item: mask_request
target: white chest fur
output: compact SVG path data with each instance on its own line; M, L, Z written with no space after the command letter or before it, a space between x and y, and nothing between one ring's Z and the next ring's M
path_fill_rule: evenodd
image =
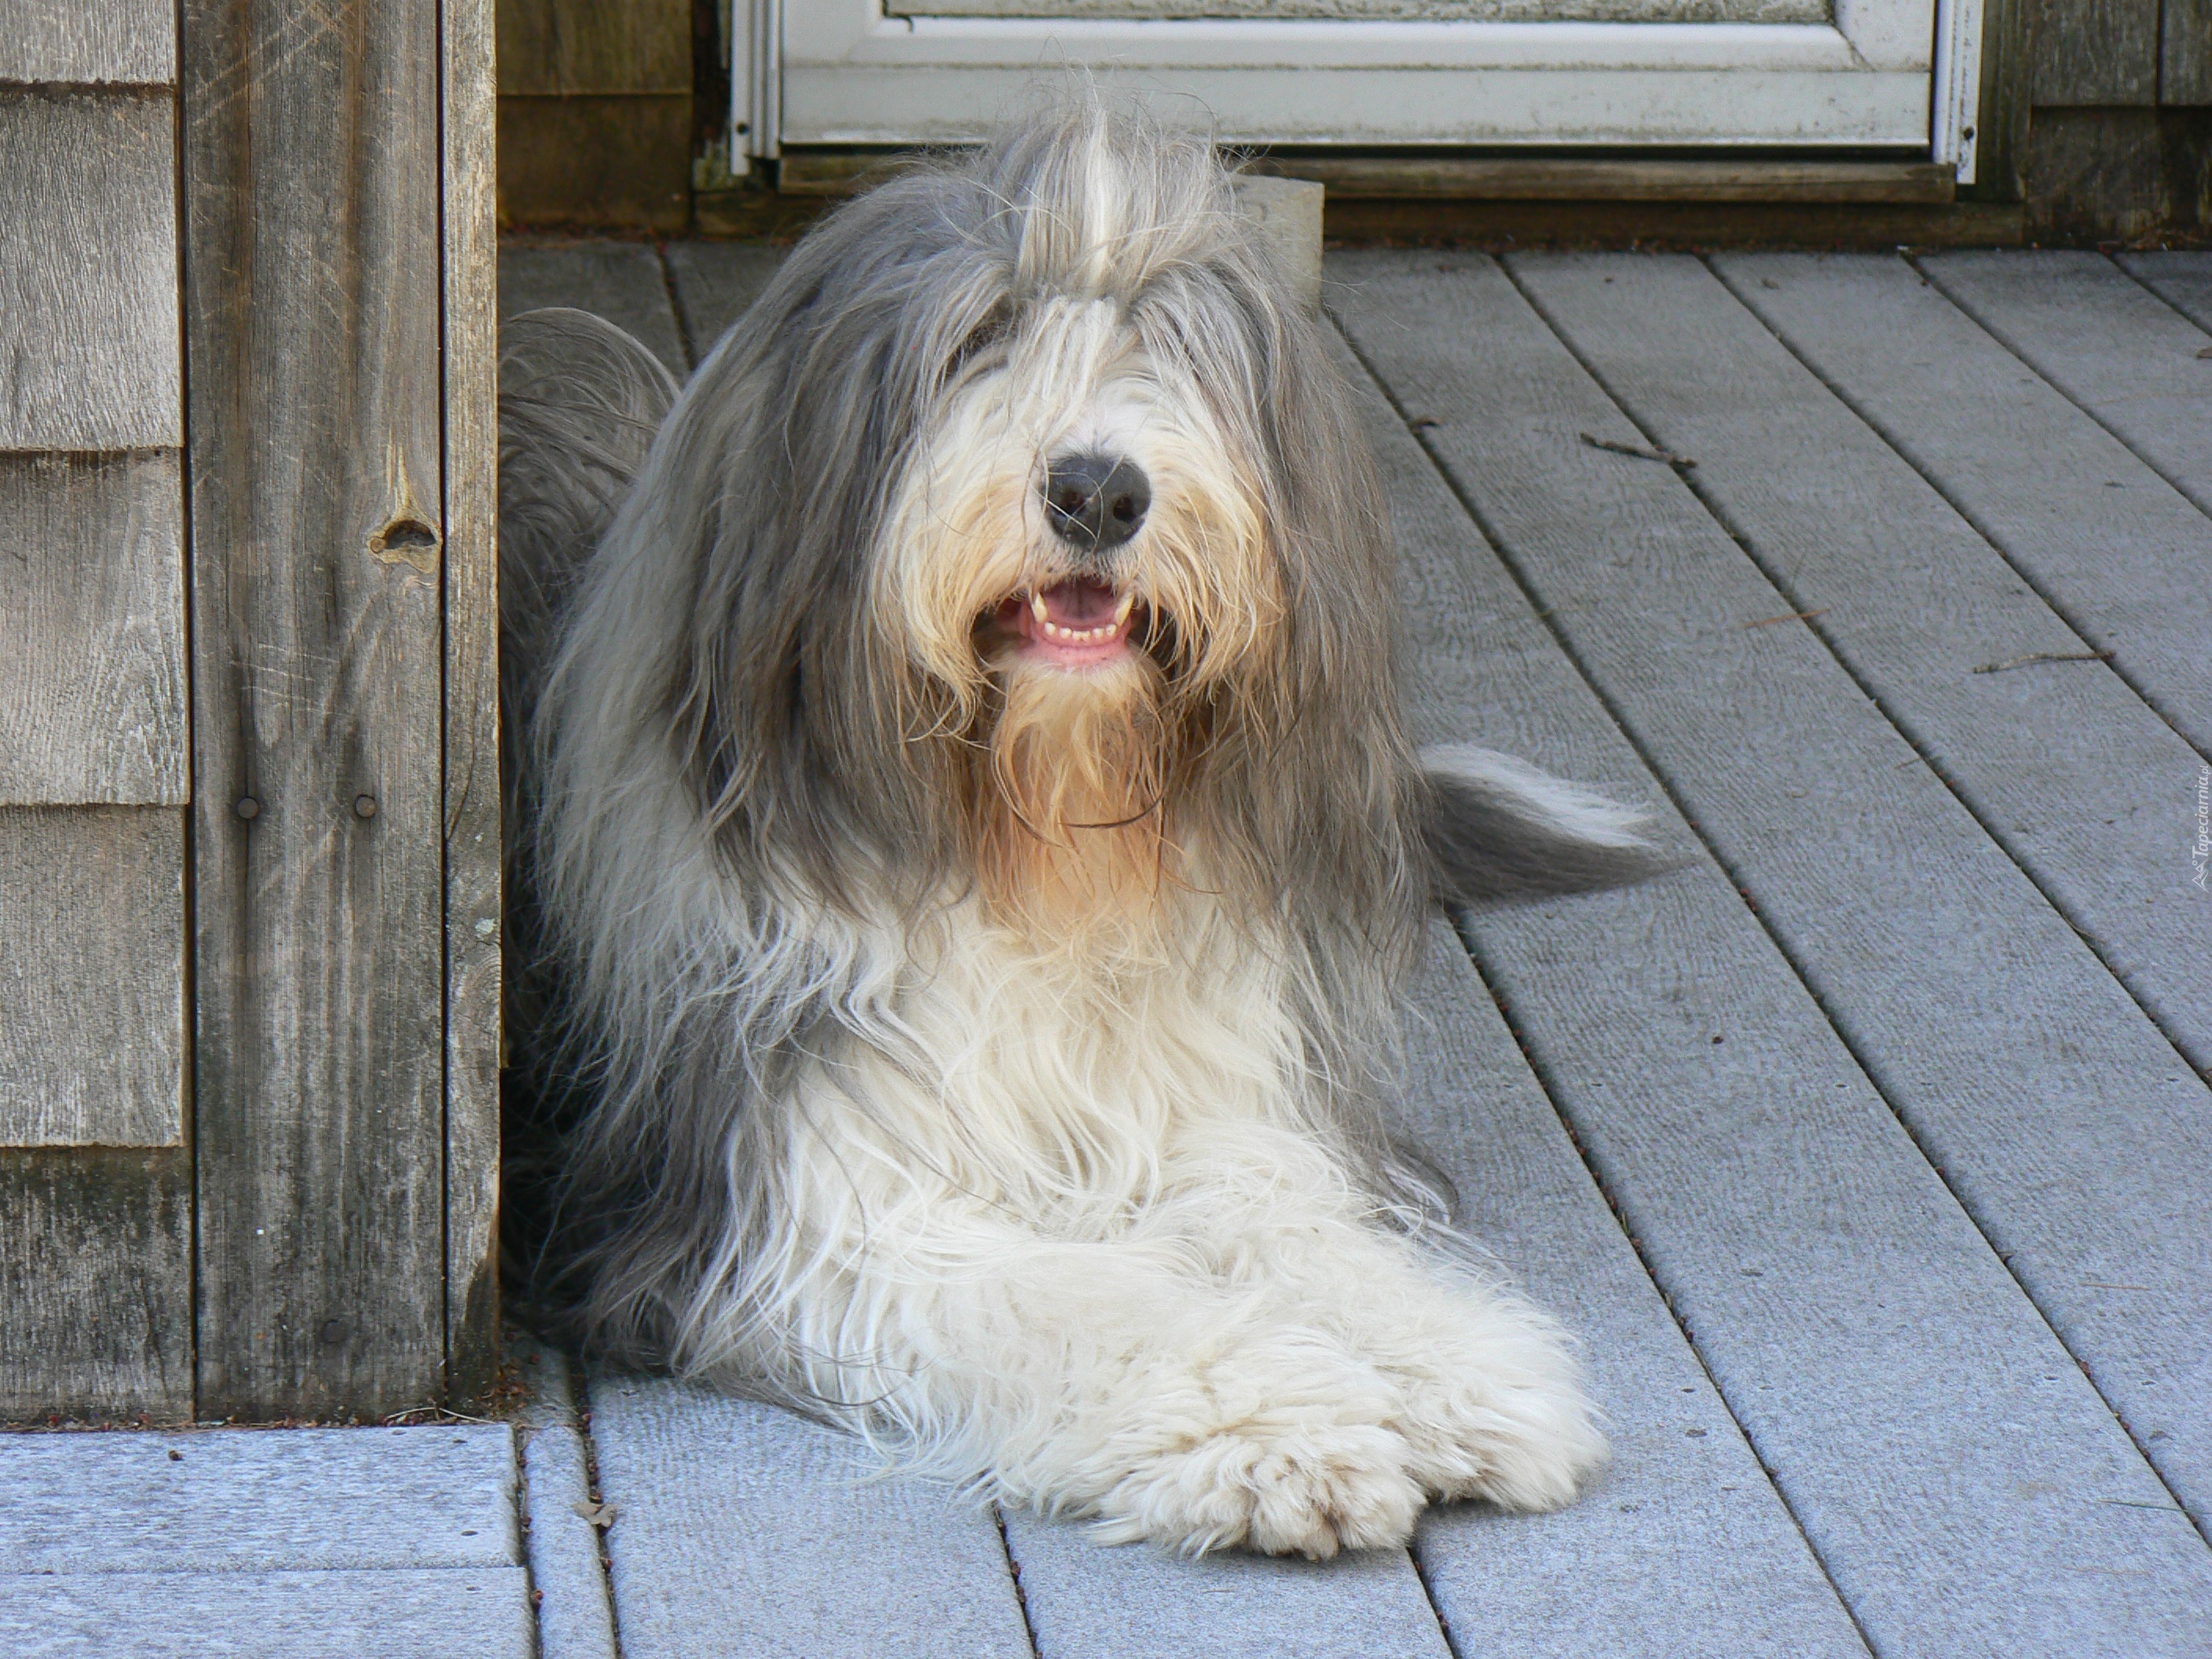
M802 1084L801 1118L838 1141L885 1160L892 1185L938 1185L1082 1237L1113 1230L1172 1182L1179 1147L1232 1125L1282 1127L1294 1122L1302 1045L1277 973L1252 940L1224 924L1204 897L1183 895L1168 938L1043 949L984 919L973 902L954 907L897 943L901 965L877 980L878 993L849 1006L857 1018Z

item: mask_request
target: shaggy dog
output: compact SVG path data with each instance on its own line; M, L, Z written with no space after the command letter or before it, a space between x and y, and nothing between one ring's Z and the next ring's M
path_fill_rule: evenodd
M1397 712L1389 544L1375 473L1316 320L1253 241L1209 144L1084 100L1030 118L980 154L901 175L828 219L681 392L628 337L577 312L539 313L509 325L502 489L509 713L517 718L518 945L529 961L519 1060L561 1125L541 1219L575 1332L598 1352L786 1403L1004 1500L1094 1520L1108 1538L1327 1555L1405 1540L1426 1499L1480 1498L1516 1510L1565 1504L1604 1452L1563 1339L1545 1316L1455 1259L1377 1127L1394 1059L1400 990L1432 905L1629 880L1653 866L1630 813L1501 756L1468 749L1416 757Z

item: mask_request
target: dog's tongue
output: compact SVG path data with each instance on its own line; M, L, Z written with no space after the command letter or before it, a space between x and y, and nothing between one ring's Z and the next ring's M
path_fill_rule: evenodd
M1113 589L1103 584L1080 579L1063 581L1041 591L1048 620L1062 628L1085 630L1112 623L1118 601Z

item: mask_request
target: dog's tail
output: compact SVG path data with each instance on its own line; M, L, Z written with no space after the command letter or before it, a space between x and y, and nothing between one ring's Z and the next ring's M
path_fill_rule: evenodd
M1448 906L1560 894L1632 884L1679 866L1682 860L1668 855L1638 834L1649 815L1561 780L1510 756L1474 746L1454 744L1425 748L1420 755L1426 792L1425 838L1430 855L1435 898Z
M509 721L520 726L533 706L558 623L586 558L610 526L677 395L677 382L647 349L622 329L586 311L563 307L530 311L509 319L502 327L499 378L501 605L503 702Z

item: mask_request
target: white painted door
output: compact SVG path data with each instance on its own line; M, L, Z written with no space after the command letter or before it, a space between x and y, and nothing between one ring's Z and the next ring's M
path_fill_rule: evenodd
M1951 162L1971 182L1981 0L736 0L741 48L750 42L754 71L738 85L752 155L775 155L777 145L883 145L967 139L1018 100L1037 75L1076 64L1162 102L1182 102L1226 142L1315 146L1549 146L1881 149Z

